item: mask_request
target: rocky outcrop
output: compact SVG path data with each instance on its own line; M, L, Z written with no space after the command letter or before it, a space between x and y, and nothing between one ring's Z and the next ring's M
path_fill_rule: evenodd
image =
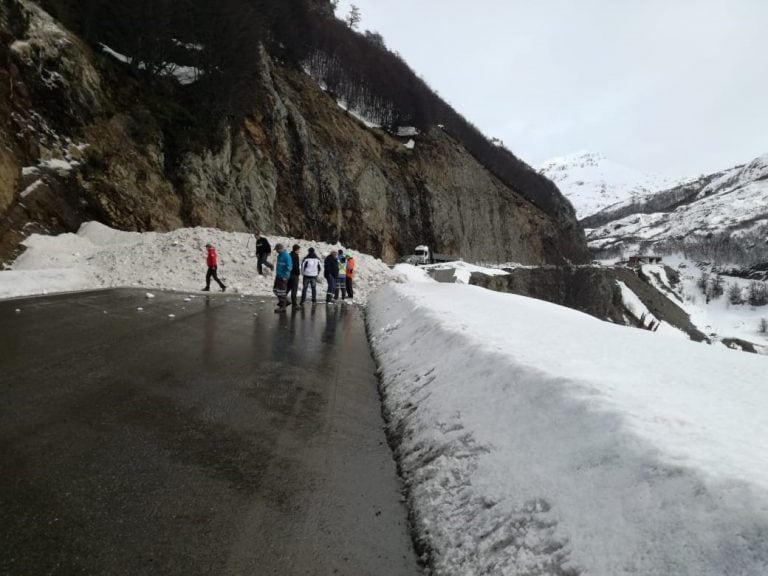
M707 337L695 327L686 313L666 295L659 291L642 273L629 268L592 266L544 266L526 268L520 267L506 270L508 275L491 276L474 272L471 277L471 284L500 292L517 294L547 301L584 312L602 320L639 327L640 325L624 305L621 292L617 282L621 281L635 294L657 320L666 322L682 331L695 341L708 341ZM667 268L667 277L674 278L678 275L674 270Z
M5 213L12 204L18 187L18 183L20 175L20 171L12 154L4 147L0 147L0 214Z
M26 25L11 26L8 13L3 14L4 49L17 92L3 95L2 107L9 111L3 135L12 141L10 162L0 162L0 170L19 173L49 159L65 161L71 173L65 178L48 178L43 170L38 173L45 186L34 186L23 200L20 183L5 184L11 192L0 190L0 249L5 257L20 236L18 222L37 222L26 230L69 231L80 218L94 218L119 229L164 230L184 225L207 225L233 230L259 230L341 243L392 261L422 242L470 260L531 263L584 262L588 257L583 233L572 213L549 213L529 202L521 191L510 189L475 160L461 144L437 127L414 137L414 147L381 129L372 129L344 111L303 72L275 65L263 54L261 103L244 122L231 123L217 143L169 157L167 138L142 103L129 70L105 54L94 53L27 0L20 1L27 11ZM44 188L70 205L67 219L44 209Z
M392 260L423 242L471 260L537 262L583 261L584 257L580 229L563 230L555 220L509 189L474 160L463 147L438 128L416 137L414 149L406 148L406 142L383 131L366 129L360 121L346 114L304 74L274 69L269 82L270 106L267 112L246 122L245 127L231 130L219 151L187 156L180 178L187 197L190 220L201 224L278 230L294 236L337 240Z
M517 268L506 270L508 275L490 276L478 273L472 273L471 284L500 292L517 294L547 301L581 311L601 319L621 324L626 322L621 292L616 282L615 274L606 268L591 266L543 266L545 267Z

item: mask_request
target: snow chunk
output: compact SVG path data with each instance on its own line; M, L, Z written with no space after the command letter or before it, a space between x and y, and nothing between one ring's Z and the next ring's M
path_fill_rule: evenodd
M44 183L42 180L36 180L20 193L20 199L24 199L31 194Z
M132 59L112 49L104 44L100 44L103 51L110 56L122 63L129 64L131 63Z
M337 105L351 116L365 125L369 129L377 128L381 128L381 125L372 121L368 119L362 111L354 109L350 109L347 104L345 100L337 100ZM321 88L326 89L322 86L321 84Z
M626 309L630 312L635 319L641 323L643 327L650 328L659 323L658 319L654 316L637 295L622 281L617 281L621 291L623 304Z
M40 167L48 168L56 171L60 173L67 173L80 164L79 162L71 160L61 159L51 159L47 160L40 161Z
M178 81L181 85L188 85L194 83L200 78L201 72L198 68L186 66L175 66L174 64L172 74Z
M418 136L420 132L418 129L412 126L401 126L396 129L396 135L399 137L411 137Z

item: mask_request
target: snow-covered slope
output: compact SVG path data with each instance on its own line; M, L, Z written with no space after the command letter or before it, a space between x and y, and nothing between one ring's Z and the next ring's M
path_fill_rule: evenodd
M575 208L580 220L618 202L643 197L657 191L672 187L676 183L672 180L660 175L642 172L612 161L600 154L589 152L579 152L565 156L552 159L539 166L539 172L554 182Z
M690 200L670 210L650 213L632 213L591 230L587 233L590 248L597 251L632 252L645 248L650 250L673 251L700 250L695 256L738 264L760 262L768 253L768 155L764 155L743 166L732 169L709 181L690 195ZM638 212L644 211L644 206L637 205ZM748 261L733 261L743 257Z
M722 576L726 574L757 576L768 574L768 465L765 442L768 432L767 358L689 342L674 334L653 333L610 324L557 305L471 286L422 283L385 286L369 302L370 335L382 372L382 393L411 503L416 533L428 549L435 573L447 576L474 574L538 574Z

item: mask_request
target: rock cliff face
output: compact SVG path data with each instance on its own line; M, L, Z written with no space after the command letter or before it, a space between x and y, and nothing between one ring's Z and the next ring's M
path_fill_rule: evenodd
M302 72L276 65L263 53L261 105L242 123L233 123L216 145L179 154L170 162L167 142L141 102L142 91L123 64L82 44L29 0L19 0L20 14L3 4L0 23L2 29L0 99L0 258L8 259L24 234L34 231L60 232L75 229L84 219L95 219L120 229L165 230L184 225L203 225L235 230L253 229L336 242L393 260L422 242L470 260L540 263L583 262L588 258L584 236L568 204L556 214L544 212L488 172L457 142L437 127L414 138L414 148L405 145L410 138L398 138L380 129L371 129L339 108L335 101Z

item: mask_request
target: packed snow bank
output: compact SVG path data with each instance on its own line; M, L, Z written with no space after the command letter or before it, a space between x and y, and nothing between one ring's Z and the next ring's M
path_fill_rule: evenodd
M768 573L768 454L764 448L768 432L768 358L709 347L603 322L578 312L538 300L461 285L423 283L385 286L372 297L368 309L372 343L382 371L382 391L404 476L408 485L417 533L431 551L436 574L583 574L613 576L622 574L720 576L727 574L763 576Z
M394 266L393 270L403 276L403 279L409 282L436 282L428 273L424 267L419 267L411 264L401 263Z
M209 228L186 228L167 233L153 233L121 232L95 222L82 224L78 233L55 236L32 235L24 243L27 249L14 263L11 271L0 271L0 298L111 287L140 287L186 291L199 290L203 287L207 268L205 244L210 241L217 249L219 260L218 274L230 291L248 294L272 294L273 276L260 277L256 274L255 241L249 234L227 232ZM356 263L355 300L365 302L370 291L382 283L403 278L381 261L353 250ZM302 258L310 246L314 247L321 259L341 246L269 235L272 246L279 242L290 248L294 244L300 244Z

